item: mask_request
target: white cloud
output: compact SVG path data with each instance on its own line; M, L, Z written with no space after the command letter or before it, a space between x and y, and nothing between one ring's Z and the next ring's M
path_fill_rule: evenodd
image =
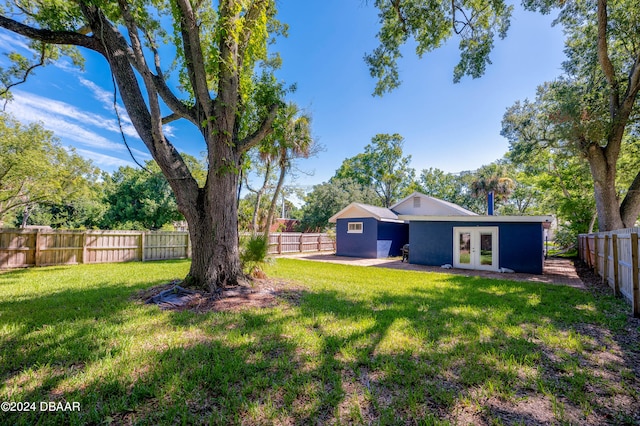
M163 127L164 134L168 137L174 137L175 135L175 128L172 126L168 124L164 124Z
M25 50L32 53L36 53L29 46L25 38L14 34L5 32L0 32L0 49L7 51Z
M59 117L64 120L80 123L83 127L88 126L113 132L120 134L120 129L116 121L94 113L89 113L69 104L29 93L20 91L14 91L13 93L15 108L19 108L32 110L36 116L44 114L50 116ZM139 138L134 128L123 124L123 131L127 137L132 137ZM43 117L38 120L46 121Z
M82 71L68 59L66 58L62 58L53 62L53 66L63 71L71 74L80 75Z
M136 167L135 163L123 159L107 155L84 149L76 149L77 153L84 157L92 160L95 164L104 168L116 168L122 166L127 166Z
M16 91L13 100L8 104L6 109L21 121L32 122L41 122L45 128L52 131L58 137L76 142L83 145L98 148L120 151L124 149L124 145L112 141L84 127L89 124L99 122L99 118L90 116L67 104L34 95ZM80 123L73 123L76 119Z
M92 93L94 98L100 102L105 110L110 111L113 115L114 111L114 99L113 92L104 89L97 85L93 82L81 77L79 79L80 84L89 89ZM121 120L123 132L128 136L139 137L125 109L116 102L116 108Z

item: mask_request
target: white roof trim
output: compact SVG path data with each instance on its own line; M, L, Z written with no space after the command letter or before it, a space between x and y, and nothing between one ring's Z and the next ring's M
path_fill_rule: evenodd
M334 223L348 212L352 210L358 212L362 212L362 215L353 216L349 216L346 218L374 218L379 221L393 222L402 223L403 221L398 219L397 215L389 209L383 208L384 207L371 206L355 202L350 204L328 219L330 223ZM390 216L386 217L382 216L373 210L387 210Z
M405 223L405 221L400 219L396 219L380 218L381 219L377 219L382 222L399 223Z
M493 223L491 222L524 223L534 223L553 222L553 216L485 216L487 215L479 216L428 216L398 215L399 219L407 221L434 221L467 222L486 222Z
M416 191L389 207L392 211L394 209L415 197L419 197L423 199L434 201L439 204L459 212L462 215L477 216L477 214L456 204L434 197Z

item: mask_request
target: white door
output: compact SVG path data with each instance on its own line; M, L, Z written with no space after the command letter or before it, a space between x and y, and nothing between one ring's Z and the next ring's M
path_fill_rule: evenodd
M458 268L488 270L496 271L499 267L498 262L498 227L454 227L454 266Z

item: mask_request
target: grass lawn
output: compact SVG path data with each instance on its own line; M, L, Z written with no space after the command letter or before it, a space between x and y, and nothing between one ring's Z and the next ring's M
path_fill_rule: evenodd
M0 424L376 424L633 424L639 421L639 380L628 351L621 350L617 337L628 324L628 306L620 300L566 287L416 272L281 259L267 270L268 276L288 283L300 296L283 299L273 308L204 313L163 311L131 299L138 291L186 275L188 261L87 265L20 270L0 274L0 401L31 402L54 401L80 402L80 412L0 413Z

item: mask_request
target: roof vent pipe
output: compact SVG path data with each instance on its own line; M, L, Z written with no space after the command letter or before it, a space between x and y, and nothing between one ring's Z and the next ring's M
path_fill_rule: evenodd
M493 216L494 214L494 193L493 191L489 191L487 195L487 204L488 202L487 209L488 215Z

